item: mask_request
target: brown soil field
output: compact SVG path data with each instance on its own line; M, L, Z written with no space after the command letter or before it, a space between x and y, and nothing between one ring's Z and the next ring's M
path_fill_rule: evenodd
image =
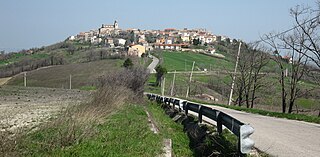
M87 102L90 101L90 92L86 91L76 90L59 89L53 88L32 87L10 86L5 86L0 86L0 131L8 131L14 133L14 132L23 128L36 128L37 125L44 122L53 117L58 115L59 111L60 111L69 106Z

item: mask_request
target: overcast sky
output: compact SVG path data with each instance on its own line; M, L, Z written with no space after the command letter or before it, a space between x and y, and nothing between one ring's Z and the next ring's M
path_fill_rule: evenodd
M215 34L220 35L225 35L231 38L241 39L248 42L258 40L261 35L274 31L281 31L292 27L293 21L289 14L289 8L302 4L306 6L315 7L317 0L156 0L118 0L59 0L54 0L50 1L44 0L0 0L0 50L16 50L49 45L65 39L70 35L74 35L82 31L86 31L100 27L102 23L111 24L117 19L119 23L119 27L125 29L129 28L150 29L179 28L205 28Z

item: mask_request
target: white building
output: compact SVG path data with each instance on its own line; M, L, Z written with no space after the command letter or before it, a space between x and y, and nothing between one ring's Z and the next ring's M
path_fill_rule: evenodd
M71 41L75 40L75 36L71 36L67 39Z
M127 40L121 38L119 39L118 40L119 45L125 45L126 41Z

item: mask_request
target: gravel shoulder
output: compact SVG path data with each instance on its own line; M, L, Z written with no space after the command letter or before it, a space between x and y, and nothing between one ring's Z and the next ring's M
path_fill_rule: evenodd
M90 92L86 91L75 90L59 89L51 88L31 87L9 86L3 85L5 86L0 86L0 131L8 131L14 134L14 132L20 129L25 128L34 128L39 124L45 122L52 117L55 116L62 110L70 105L76 105L90 100Z

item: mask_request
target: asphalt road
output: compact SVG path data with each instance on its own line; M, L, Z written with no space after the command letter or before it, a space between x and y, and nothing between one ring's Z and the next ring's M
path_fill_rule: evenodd
M152 73L156 73L155 69L158 63L159 63L159 59L154 56L151 56L153 60L151 64L147 67L151 74Z
M243 112L216 106L205 105L221 111L241 121L242 122L250 124L255 130L255 131L251 136L255 143L255 147L262 151L267 153L273 156L286 157L320 157L320 125L316 124L292 120L271 117L248 113ZM207 119L203 119L212 123L216 123Z

